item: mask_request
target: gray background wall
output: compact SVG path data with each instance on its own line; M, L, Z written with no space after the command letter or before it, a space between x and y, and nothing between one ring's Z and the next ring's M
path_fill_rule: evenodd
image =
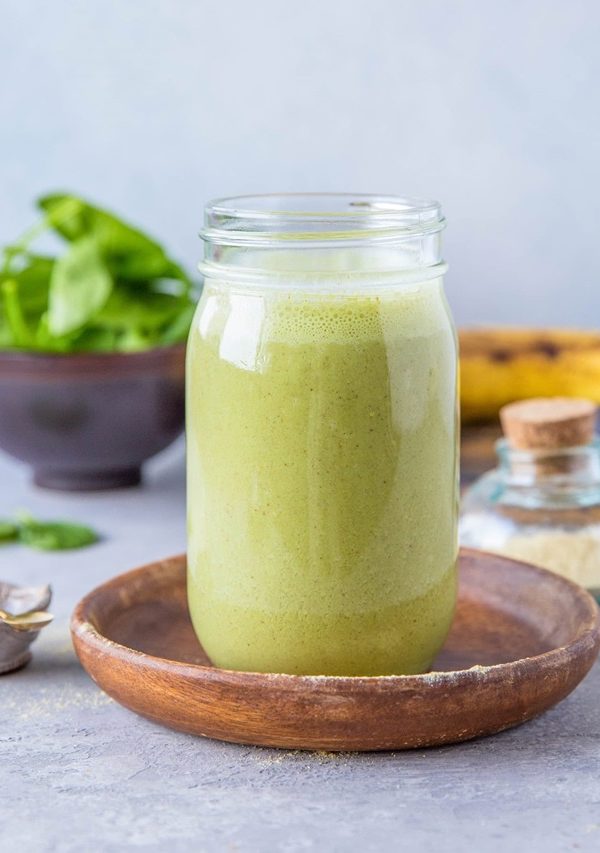
M31 221L31 198L43 191L65 186L91 196L150 229L187 263L193 264L201 253L197 234L205 200L215 195L276 190L338 190L396 192L438 197L450 218L445 253L452 266L447 287L457 319L462 323L487 321L600 326L600 204L598 197L600 143L600 4L595 0L239 0L0 0L0 241L9 240Z

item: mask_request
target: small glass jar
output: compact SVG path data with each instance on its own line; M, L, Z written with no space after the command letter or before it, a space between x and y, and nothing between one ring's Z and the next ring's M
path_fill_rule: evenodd
M457 517L457 359L455 333L442 287L445 265L440 256L440 236L444 221L438 204L390 197L315 194L230 198L208 206L205 225L204 291L190 332L187 361L188 537L188 598L193 625L206 652L216 665L237 670L353 676L411 673L428 670L451 625L456 595Z
M460 545L482 549L525 561L551 570L582 585L600 600L600 439L590 435L583 443L572 446L546 447L514 447L508 438L497 441L498 467L479 478L464 494L459 525Z

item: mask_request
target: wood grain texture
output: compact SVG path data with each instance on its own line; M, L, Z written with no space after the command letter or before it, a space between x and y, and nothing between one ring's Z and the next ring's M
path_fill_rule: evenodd
M591 668L600 648L600 611L592 598L581 588L549 572L497 556L463 549L460 560L460 588L455 622L432 672L423 675L351 678L234 672L211 667L194 634L187 610L184 556L154 563L120 576L98 587L80 602L72 617L72 636L80 662L99 686L123 705L152 720L182 731L239 743L303 749L380 751L451 743L497 732L529 720L566 697Z

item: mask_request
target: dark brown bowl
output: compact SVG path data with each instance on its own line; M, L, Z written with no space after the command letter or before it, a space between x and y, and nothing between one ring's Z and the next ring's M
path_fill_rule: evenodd
M86 353L63 355L0 351L0 448L33 467L35 484L49 488L68 490L96 490L134 485L140 482L142 463L169 445L184 429L185 345L134 353Z

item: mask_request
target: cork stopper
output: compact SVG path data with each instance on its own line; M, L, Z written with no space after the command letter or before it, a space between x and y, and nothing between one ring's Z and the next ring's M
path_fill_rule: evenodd
M585 399L561 397L537 398L515 402L504 406L500 411L500 419L504 433L512 448L526 450L550 450L589 444L594 437L597 408L595 402Z

